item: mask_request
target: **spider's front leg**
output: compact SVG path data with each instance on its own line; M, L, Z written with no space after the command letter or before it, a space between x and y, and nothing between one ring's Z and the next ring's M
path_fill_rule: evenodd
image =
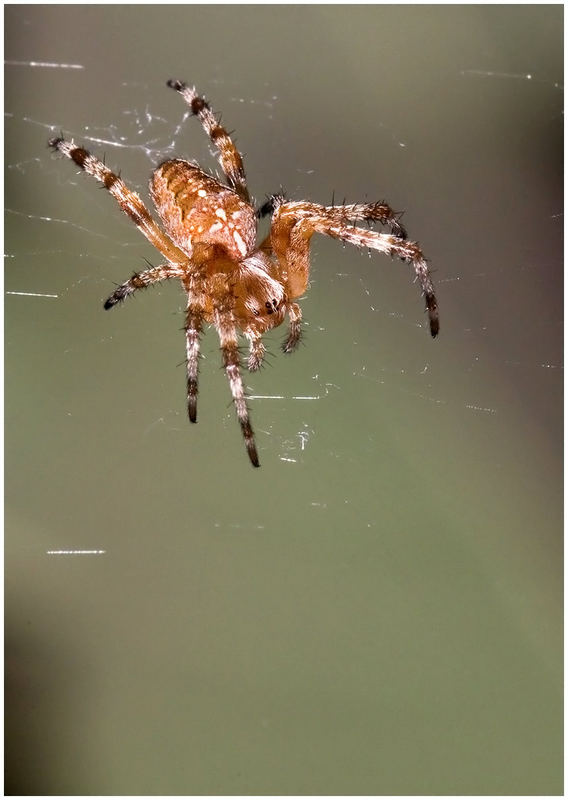
M418 244L407 241L399 235L368 230L349 224L352 220L380 221L395 230L398 224L398 217L384 204L363 204L326 207L306 202L288 202L280 205L274 212L270 240L271 249L278 258L283 273L287 275L286 285L290 298L300 297L306 291L309 275L309 246L312 235L317 232L363 248L374 249L412 263L423 293L428 314L431 335L435 337L439 331L438 306L432 281L426 261Z

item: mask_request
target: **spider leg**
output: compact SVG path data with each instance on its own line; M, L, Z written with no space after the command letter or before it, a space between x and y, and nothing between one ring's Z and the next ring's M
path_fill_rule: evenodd
M175 79L169 79L166 85L180 93L195 115L198 116L207 134L218 150L219 161L232 189L238 194L241 199L249 204L250 200L242 158L226 129L220 125L206 100L197 94L196 90Z
M288 276L287 285L292 297L298 297L303 294L307 286L307 278L309 267L309 241L298 243L298 247L293 255L292 266L286 260L286 252L279 260L281 269L285 270L285 274ZM289 321L289 332L282 344L282 350L286 353L291 353L296 349L300 341L302 333L301 323L302 319L302 313L300 307L297 303L288 303L287 310ZM272 235L270 232L259 246L259 250L263 251L267 256L272 257L274 253L272 242ZM305 281L300 279L301 287L294 287L294 270L306 275ZM249 369L253 369L250 365L251 361L249 357Z
M429 318L429 326L432 337L436 337L439 332L439 317L438 306L434 288L427 263L418 244L414 242L405 241L391 234L380 233L375 231L361 229L356 227L346 228L339 232L327 229L324 224L318 231L352 244L358 247L374 249L411 263L421 287Z
M354 204L328 207L324 207L331 218L344 223L360 220L369 221L377 221L389 228L392 234L402 239L406 239L407 235L404 227L400 222L401 212L396 212L391 209L389 205L383 202L366 204Z
M256 216L260 219L273 213L276 208L286 200L282 189L280 193L270 195L262 205L257 208L256 212Z
M289 325L289 332L287 337L282 344L282 350L286 353L290 353L297 348L301 338L302 329L301 328L302 313L299 305L295 303L290 303L288 307Z
M258 467L260 466L252 428L249 416L240 369L240 362L236 324L232 310L224 308L216 308L214 312L214 322L218 332L223 356L223 363L230 387L249 458L253 466Z
M439 331L438 307L434 289L427 263L418 244L404 239L392 233L382 233L346 224L349 219L387 220L384 204L327 207L305 202L289 202L278 207L273 217L271 240L271 247L279 260L281 268L287 275L287 285L292 298L301 296L307 287L309 268L309 243L313 233L319 233L362 248L374 249L412 263L423 293L429 318L431 336L435 337Z
M54 138L49 141L49 146L66 156L76 163L80 168L100 181L104 186L115 198L122 209L137 226L144 235L164 256L171 264L186 265L188 261L187 256L179 249L173 243L161 230L153 219L139 196L128 188L125 183L102 162L83 148L61 138Z
M243 332L249 341L250 347L249 355L247 364L249 371L257 371L262 365L266 353L266 349L261 337L261 335L249 330L248 330Z
M107 310L113 307L117 304L123 301L137 290L145 288L155 283L172 278L181 278L185 275L185 271L178 266L167 264L163 264L134 274L129 280L117 287L104 303L104 308Z
M202 330L203 318L201 310L197 307L190 294L188 294L188 301L186 313L186 323L185 327L186 343L187 373L187 403L189 420L194 424L197 420L198 368L199 364L200 334Z

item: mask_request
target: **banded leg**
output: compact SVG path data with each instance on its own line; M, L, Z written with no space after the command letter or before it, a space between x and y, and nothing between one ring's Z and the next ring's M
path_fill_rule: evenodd
M362 248L374 249L412 263L423 293L429 318L431 336L435 337L439 331L438 307L434 289L427 263L417 243L410 242L392 233L383 233L347 225L347 213L353 213L352 219L373 219L373 212L379 222L384 214L384 205L325 207L310 203L284 203L275 211L271 241L272 249L280 261L281 267L288 271L288 284L292 297L299 297L306 290L309 271L309 242L313 233L319 233Z
M383 202L367 204L353 204L337 206L324 207L327 214L330 220L347 224L348 221L377 221L389 228L392 234L402 239L407 239L406 231L400 222L401 212L396 212L391 209L389 205Z
M187 257L162 231L153 219L139 196L128 188L121 178L116 175L101 161L83 148L61 138L54 138L49 141L49 146L69 158L83 170L101 182L104 186L115 198L122 209L138 227L143 234L164 256L171 263L181 266L186 265L188 261Z
M131 279L120 285L109 297L104 304L106 311L125 299L137 290L145 288L155 283L172 278L182 278L185 274L185 270L177 266L169 264L163 264L133 275Z
M358 247L374 249L408 262L412 263L417 278L420 284L429 318L430 335L435 338L439 332L439 317L438 306L434 288L427 263L418 244L414 242L405 241L393 235L353 227L345 228L340 231L330 229L324 224L316 224L315 228L316 232L323 233Z
M238 194L241 199L249 204L250 200L242 158L240 154L226 130L219 123L205 99L197 94L196 90L175 79L169 79L166 85L180 93L190 108L194 115L198 116L206 132L213 143L217 147L219 160L222 168L232 189Z
M385 203L381 202L365 204L334 205L328 207L305 201L285 202L283 195L273 195L261 209L262 213L269 213L269 209L273 209L273 236L277 250L280 241L289 239L291 229L300 221L305 219L320 218L324 219L329 226L349 226L350 222L357 221L378 222L389 228L392 234L403 240L407 238L406 230L400 222L401 212L395 212ZM266 239L260 247L264 247L269 243Z
M200 336L202 329L203 320L201 312L188 296L188 303L186 313L186 323L185 327L186 343L187 375L187 403L189 420L194 424L197 420L198 369L199 365Z
M252 428L249 416L240 369L240 362L237 333L234 317L232 311L216 309L214 313L214 321L219 335L224 366L229 383L238 418L241 428L249 458L254 467L260 466Z

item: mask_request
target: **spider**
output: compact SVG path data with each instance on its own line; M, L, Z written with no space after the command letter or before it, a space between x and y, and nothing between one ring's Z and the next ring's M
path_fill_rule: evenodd
M85 149L60 137L51 139L48 144L102 183L129 217L163 257L165 262L135 274L112 293L103 305L106 310L112 308L138 290L167 279L178 278L187 294L185 329L187 369L187 407L190 422L197 421L198 365L201 333L205 323L213 324L218 332L224 366L250 461L257 468L259 460L241 375L238 331L249 341L248 370L259 370L266 352L261 336L283 322L287 313L290 327L281 348L287 354L296 349L301 337L301 309L295 301L305 293L308 284L310 239L317 232L359 247L375 249L412 264L425 299L432 337L439 332L438 306L428 267L418 243L408 241L398 215L385 202L324 206L307 201L287 202L282 195L273 195L256 212L251 202L241 155L203 97L180 80L168 80L167 85L181 95L217 149L225 184L205 172L195 163L181 159L166 160L152 173L149 191L163 227L159 227L138 195L102 162ZM257 218L271 214L270 234L257 245ZM357 221L379 222L389 230L385 234L351 224Z

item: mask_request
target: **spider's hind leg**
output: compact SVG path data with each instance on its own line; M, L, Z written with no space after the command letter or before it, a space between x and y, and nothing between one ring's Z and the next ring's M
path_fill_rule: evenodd
M219 123L206 100L197 94L195 89L176 79L169 79L166 84L171 88L180 93L195 115L198 116L206 132L213 143L217 147L219 160L222 168L232 189L236 192L243 201L249 204L250 200L242 158L226 129Z

